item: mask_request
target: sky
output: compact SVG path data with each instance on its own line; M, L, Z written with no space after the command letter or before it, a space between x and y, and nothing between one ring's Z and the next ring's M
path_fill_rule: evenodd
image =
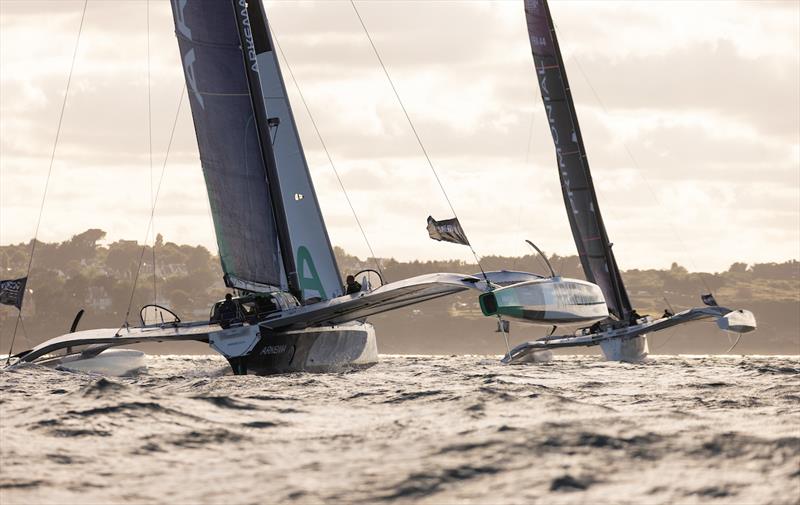
M673 260L694 271L722 271L738 260L749 263L800 259L800 1L586 1L569 0L550 2L604 219L620 268L668 268ZM43 241L60 241L89 228L105 229L109 239L153 240L147 232L152 202L157 192L154 229L170 241L216 247L188 103L179 104L184 80L167 0L90 0L79 36L82 1L0 0L0 244L27 242L34 235L52 155L54 159L38 236ZM548 253L575 254L561 194L553 148L533 68L522 0L360 1L356 3L469 238L479 254L526 255L526 237ZM282 65L305 151L332 242L363 258L370 254L297 91L301 89L376 255L400 259L472 259L466 247L429 240L425 227L426 216L453 217L349 1L266 1L264 6L284 57ZM54 144L76 41L77 51L58 142Z

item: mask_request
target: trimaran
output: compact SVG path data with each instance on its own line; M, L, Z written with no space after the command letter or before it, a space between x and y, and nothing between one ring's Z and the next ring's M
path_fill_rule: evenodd
M556 348L599 345L606 359L632 361L643 359L648 353L646 334L700 319L714 318L722 330L740 334L754 330L756 326L755 316L748 310L733 310L718 306L711 294L701 297L706 307L694 308L660 318L640 317L632 308L601 216L572 96L547 0L524 0L527 28L540 91L555 148L561 187L570 225L583 270L587 280L600 286L608 307L609 318L569 335L550 335L517 346L504 358L505 362L523 361L537 351ZM517 297L518 286L488 292L480 296L480 304L485 315L527 318Z
M204 341L228 360L235 374L330 370L345 366L370 366L378 361L376 334L368 316L470 289L481 292L480 304L485 315L556 326L583 326L576 334L541 339L520 345L506 355L504 362L523 362L542 349L599 344L608 360L640 360L647 352L645 333L702 318L716 318L721 328L738 333L755 329L753 314L714 306L687 310L666 318L630 320L633 313L602 222L550 15L545 0L526 0L525 8L538 78L558 157L562 187L572 229L588 282L522 272L488 272L475 275L436 272L374 287L367 283L359 293L344 294L340 275L314 189L261 0L231 0L207 1L171 0L173 17L226 286L237 291L235 321L223 319L224 301L214 303L208 321L184 322L163 306L143 306L140 326L76 331L77 317L70 332L13 356L15 363L34 362L89 369L117 359L124 369L128 354L114 347L140 343L170 341ZM159 322L150 322L145 314L156 310L161 316Z

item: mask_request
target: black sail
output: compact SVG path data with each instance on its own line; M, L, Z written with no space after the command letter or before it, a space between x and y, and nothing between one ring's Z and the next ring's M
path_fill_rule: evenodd
M251 84L248 80L247 55L243 52L239 28L236 5L229 0L172 0L173 15L194 123L200 156L214 223L221 261L227 285L244 289L259 290L287 287L285 271L293 269L282 262L274 199L267 177L267 158L250 89Z
M539 86L555 147L563 195L571 228L587 281L600 285L611 313L620 318L627 318L631 310L631 305L616 263L600 212L594 187L569 85L548 5L546 0L525 0L525 10L528 30Z

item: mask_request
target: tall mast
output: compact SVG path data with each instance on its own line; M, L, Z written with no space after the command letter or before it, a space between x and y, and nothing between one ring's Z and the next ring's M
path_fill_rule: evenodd
M614 257L600 211L569 85L547 0L525 0L525 11L531 47L541 94L554 143L565 205L576 246L587 280L600 286L611 313L621 319L627 319L632 308Z
M342 294L342 280L317 197L283 77L271 31L261 0L250 0L247 4L255 54L258 68L258 79L263 106L268 116L271 138L271 147L281 194L282 212L291 246L287 251L291 253L296 270L301 299L305 302L329 299Z
M261 19L250 20L248 2L244 0L231 0L235 14L242 51L242 56L247 75L247 81L251 100L254 112L254 120L260 141L260 145L264 162L265 173L275 215L281 254L289 292L301 300L302 295L298 282L297 272L283 199L278 171L276 165L269 128L269 119L262 96L259 69L256 53L256 38L259 34L263 34L263 30L254 29L254 23L262 23ZM258 0L249 0L256 3Z

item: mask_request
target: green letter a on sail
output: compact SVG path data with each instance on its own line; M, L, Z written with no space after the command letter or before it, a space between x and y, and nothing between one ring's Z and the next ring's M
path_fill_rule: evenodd
M324 300L327 299L322 283L310 253L305 246L299 246L297 252L297 267L300 285L305 300L310 297L305 293L308 291L313 291L317 292L319 297Z

